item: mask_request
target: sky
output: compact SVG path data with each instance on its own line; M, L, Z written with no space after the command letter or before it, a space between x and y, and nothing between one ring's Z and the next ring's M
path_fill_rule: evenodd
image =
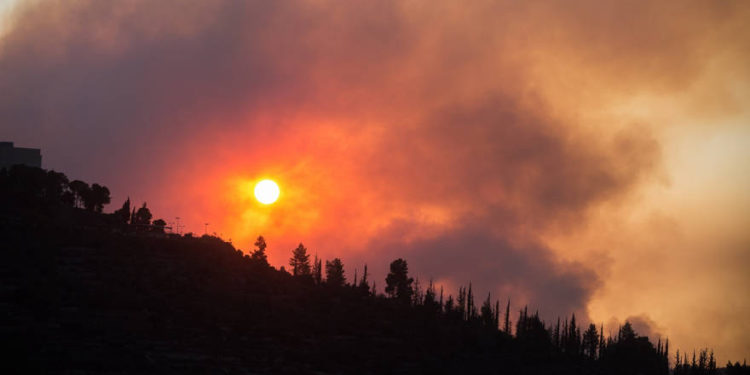
M247 252L258 235L266 236L271 264L282 266L300 241L321 258L341 257L350 278L367 263L381 291L388 263L401 256L424 285L430 279L450 293L470 282L478 295L511 300L515 310L527 304L549 322L570 313L613 330L628 318L640 334L670 339L671 349L714 348L720 364L750 356L750 106L750 3L743 1L469 1L109 1L0 1L0 139L42 149L44 167L111 188L114 211L129 197L172 224L178 216L184 231L215 233ZM279 201L266 207L253 199L252 185L264 177L276 180L282 189Z

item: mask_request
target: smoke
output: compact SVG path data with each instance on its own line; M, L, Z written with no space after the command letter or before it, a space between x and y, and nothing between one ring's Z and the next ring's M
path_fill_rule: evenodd
M609 271L621 270L633 248L621 245L625 234L607 230L608 238L590 243L577 236L632 213L631 205L643 205L643 187L659 186L665 178L665 117L643 115L662 96L679 98L667 104L704 117L741 112L745 93L730 82L748 79L745 24L750 11L742 2L664 2L564 1L539 4L508 1L441 2L181 1L100 2L83 0L26 2L15 9L11 25L0 41L0 137L43 149L45 166L88 181L105 183L113 192L115 205L127 197L148 201L157 216L180 217L190 230L202 232L203 224L247 251L258 233L268 237L271 262L281 266L299 240L324 257L342 256L347 265L369 264L379 281L392 258L405 257L415 273L452 288L472 282L479 297L488 291L495 297L537 307L546 319L574 312L586 319L594 300L632 276ZM282 198L271 208L258 206L247 193L248 183L269 176L281 183ZM595 318L610 317L597 309Z

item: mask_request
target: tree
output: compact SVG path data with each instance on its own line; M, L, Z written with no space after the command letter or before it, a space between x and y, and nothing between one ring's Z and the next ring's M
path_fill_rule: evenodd
M354 286L359 290L361 294L366 295L370 294L370 287L368 279L369 274L368 271L368 267L365 263L362 277L360 280L358 285Z
M166 225L166 222L162 219L156 219L158 220L154 220L152 224L154 228L153 229L155 232L164 233L164 229Z
M494 314L492 310L491 296L489 292L487 298L483 303L480 309L480 318L484 326L488 328L497 328L497 324L494 320Z
M152 215L150 211L147 206L145 201L142 206L135 212L131 219L131 223L135 225L146 226L151 224Z
M414 306L418 306L422 304L422 290L420 282L418 278L417 278L414 283L413 291L412 296L412 303Z
M340 287L344 285L346 281L344 274L344 270L342 261L338 258L335 258L331 261L326 261L325 267L326 275L326 284L335 287Z
M41 207L53 207L62 204L73 205L74 201L73 194L70 190L68 179L64 174L52 171L46 171L42 169L23 165L15 165L9 168L0 168L0 198L6 202L0 202L12 206Z
M631 323L627 320L624 325L620 328L618 337L619 341L632 341L636 339L637 335L633 329Z
M261 263L268 266L267 256L265 252L267 245L265 240L263 236L259 236L254 244L256 249L251 255L251 259L252 259Z
M461 320L465 320L466 318L466 289L463 287L459 287L458 295L456 303L457 303L456 309L457 313Z
M103 211L103 206L110 203L111 199L110 196L110 192L108 188L104 186L94 183L91 187L89 195L89 200L86 205L88 210L93 211L100 213Z
M130 221L131 211L131 203L129 198L123 203L122 207L114 212L113 215L119 223L126 224Z
M588 328L583 335L583 346L584 354L588 356L588 358L592 360L596 359L597 348L599 344L599 337L597 328L594 324L590 324Z
M510 335L511 333L511 324L509 315L510 311L510 299L508 299L508 304L507 302L506 308L504 324L504 330L506 334ZM558 329L559 327L559 318L558 320Z
M452 295L449 295L445 303L444 308L444 309L446 316L452 316L454 313L454 301Z
M293 257L289 259L289 263L292 268L292 275L297 276L304 276L306 277L311 275L311 268L309 260L309 254L307 254L307 250L301 242L293 251Z
M312 273L313 281L319 286L322 282L322 260L319 259L316 253L313 264Z
M363 273L363 275L359 283L359 287L369 290L368 275L368 267L366 263L364 266Z
M426 311L428 311L432 313L436 313L440 310L441 306L437 299L434 285L432 280L430 279L428 286L424 294L423 303L422 303Z
M467 307L467 320L472 320L476 318L477 316L477 311L474 301L474 296L472 290L472 285L473 284L469 283L469 286L466 299Z
M572 314L572 316L568 326L568 329L566 335L566 341L564 346L565 352L573 356L576 356L580 354L581 344L580 335L580 331L576 324L575 314Z
M86 203L90 194L91 189L87 183L80 180L74 180L69 183L69 190L73 193L74 199L74 207L79 208L86 206Z
M386 278L386 286L385 290L391 298L393 298L404 303L410 303L413 292L412 285L414 280L408 276L408 266L406 261L400 258L393 261L390 265L390 271Z

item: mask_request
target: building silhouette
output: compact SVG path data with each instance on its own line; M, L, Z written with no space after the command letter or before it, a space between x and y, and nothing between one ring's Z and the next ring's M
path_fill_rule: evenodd
M15 148L13 142L0 142L0 169L10 167L18 164L41 168L41 164L42 158L40 149L24 148Z

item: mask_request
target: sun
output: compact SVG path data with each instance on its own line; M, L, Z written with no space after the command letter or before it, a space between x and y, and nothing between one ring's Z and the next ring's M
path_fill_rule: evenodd
M260 203L267 204L271 204L275 202L278 198L280 194L280 190L277 184L273 180L265 179L260 181L255 185L254 192L256 198Z

